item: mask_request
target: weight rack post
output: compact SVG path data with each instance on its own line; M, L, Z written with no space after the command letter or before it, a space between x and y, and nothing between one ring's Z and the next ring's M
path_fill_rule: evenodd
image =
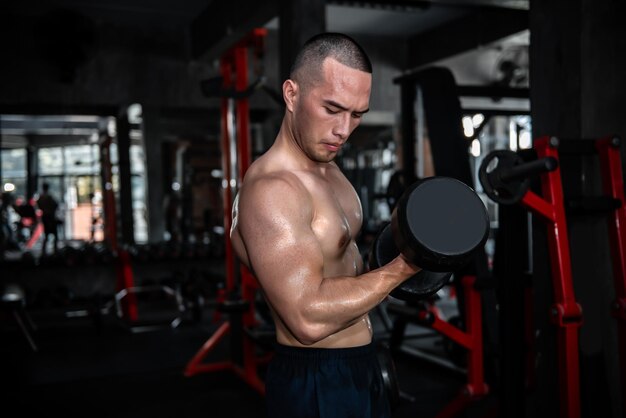
M622 167L620 150L621 140L616 137L609 137L596 140L596 147L600 159L600 163L604 193L620 202L619 208L615 209L607 219L616 298L612 305L611 314L617 320L620 360L622 409L626 414L626 228L626 210Z
M542 174L541 179L543 198L529 190L522 199L522 204L539 216L547 223L547 228L554 296L554 303L550 309L550 321L558 328L559 376L560 398L560 417L565 418L580 418L580 384L578 343L579 329L582 324L582 308L576 301L573 287L568 235L560 170L560 164L556 169ZM534 146L537 152L538 158L554 157L558 163L558 138L544 136L536 139Z
M256 343L245 331L246 327L250 327L256 324L254 313L254 296L256 288L250 284L257 281L244 266L237 262L234 256L229 234L232 222L232 207L237 188L242 180L251 162L249 122L249 101L245 93L248 88L248 50L253 47L258 53L262 48L267 29L255 29L223 55L220 62L222 79L222 86L225 91L234 88L235 96L222 96L221 109L222 117L221 121L222 135L221 141L223 176L224 229L225 233L225 261L226 281L225 290L218 295L218 308L216 319L221 317L219 307L228 313L228 317L198 351L187 364L184 372L184 376L192 376L199 373L217 371L227 369L232 371L263 396L265 391L263 382L258 375L258 365L268 360L256 354ZM203 363L204 359L223 338L229 334L231 338L231 358L225 361L208 364ZM229 309L231 303L237 307ZM227 299L234 296L233 300Z

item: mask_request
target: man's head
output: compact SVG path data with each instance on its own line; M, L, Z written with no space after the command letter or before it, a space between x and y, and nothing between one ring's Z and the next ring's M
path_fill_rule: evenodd
M290 71L290 78L298 83L301 87L305 88L317 82L321 82L322 64L326 58L332 58L345 66L371 74L372 72L372 66L368 56L361 46L353 39L345 34L335 33L322 33L312 37L305 43L296 57Z
M286 119L289 130L296 143L309 159L316 162L329 162L333 160L354 129L359 125L362 115L368 111L372 77L372 69L370 61L362 48L353 40L345 35L333 33L325 33L316 36L307 41L297 56L289 79L282 85L287 110Z
M49 190L49 185L48 183L44 183L43 182L42 187L43 192L48 192Z

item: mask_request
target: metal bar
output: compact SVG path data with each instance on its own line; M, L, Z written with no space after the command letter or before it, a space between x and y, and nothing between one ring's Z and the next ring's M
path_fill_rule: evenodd
M112 138L107 135L101 139L101 173L103 190L104 223L105 239L112 251L117 251L118 247L117 243L116 210L114 191L113 190L112 175L111 148Z
M25 323L22 319L22 317L20 313L17 309L13 309L13 315L18 325L22 332L33 352L37 352L38 348Z
M243 178L250 164L250 140L249 117L249 98L242 98L236 101L236 108L235 112L236 116L237 131L238 169L238 178L237 187L243 180ZM234 51L235 69L236 73L235 82L236 91L245 91L248 84L248 77L247 73L248 61L247 57L248 49L242 46L238 46Z
M617 319L621 377L622 409L626 412L626 228L626 200L624 194L624 185L620 149L621 142L616 136L597 140L596 145L599 156L602 176L604 193L619 201L621 205L607 219L612 260L614 284L616 298L612 307L612 315Z
M220 294L218 302L223 302L239 284L242 298L249 302L249 308L241 314L241 318L231 319L222 324L188 364L185 374L187 376L201 372L230 369L261 394L265 393L264 382L258 377L258 367L259 359L256 354L257 348L252 338L244 332L246 328L257 324L254 312L254 293L258 287L256 280L248 269L235 260L230 238L233 198L251 163L249 122L250 114L248 97L239 97L236 102L233 98L223 98L221 104L221 113L222 139L221 137L224 201L223 199L226 261L226 290ZM221 72L224 90L234 87L235 92L246 92L248 81L248 48L253 47L259 48L267 32L264 28L254 31L240 42L221 58ZM228 331L231 331L231 351L241 348L241 359L238 352L230 362L207 365L198 364L204 357ZM242 362L243 368L235 362ZM240 278L240 282L236 283L236 278Z
M422 317L425 322L429 322L430 318L426 320L426 316L433 316L431 327L435 330L454 341L468 350L472 349L473 343L472 337L467 333L462 331L456 327L443 320L436 314L429 310L421 312L419 316Z
M557 164L556 160L549 158L543 158L517 165L500 172L500 179L505 182L509 182L513 180L521 180L535 176L542 173L551 171L555 169Z
M580 418L580 398L578 335L578 330L582 322L582 308L576 303L573 287L568 237L560 170L560 166L554 170L542 175L542 190L544 198L552 205L554 212L554 221L548 224L548 240L550 255L553 286L555 302L550 311L552 321L558 328L559 372L560 402L560 417L565 418ZM539 158L554 157L558 162L558 139L545 136L538 138L535 142L535 147Z
M463 276L462 283L466 298L465 310L466 326L466 332L471 337L472 343L467 352L468 370L468 382L466 386L467 392L473 396L478 396L485 395L490 391L484 380L483 349L482 318L482 305L480 295L478 291L473 287L476 281L476 276Z
M458 85L457 88L458 95L466 97L479 97L502 98L529 98L530 92L529 88L506 87L494 86L460 85Z
M242 379L263 396L265 395L265 387L264 383L256 374L252 375L248 374L244 369L234 366L233 371L242 378Z
M230 362L220 363L217 365L209 366L202 366L202 362L205 357L230 330L230 325L228 322L224 322L203 345L194 356L187 364L184 373L184 375L188 377L205 371L220 370L229 367Z
M128 292L126 297L121 302L121 309L124 317L131 321L136 321L138 318L138 314L137 299L135 294L127 290L134 287L134 276L130 256L127 250L118 250L117 267L117 286L118 292L125 290Z
M226 274L226 290L229 291L233 289L234 285L234 259L229 234L232 222L232 188L231 181L233 173L231 169L232 165L231 144L234 133L231 128L232 124L232 109L230 105L230 99L226 98L221 98L221 142L223 178L222 182L223 196L224 224L225 264ZM224 88L229 88L232 83L232 66L230 56L222 58L220 67Z
M542 217L545 221L552 222L555 218L555 214L553 205L548 202L544 199L533 192L529 190L522 198L521 203L532 212Z
M560 165L555 170L542 174L542 190L544 199L549 202L553 209L554 216L552 224L549 228L548 235L554 283L554 289L556 302L566 305L575 304L571 267L571 259L569 249L569 243L561 180ZM558 162L558 152L556 147L551 144L553 138L543 137L536 141L535 145L539 158L554 157Z

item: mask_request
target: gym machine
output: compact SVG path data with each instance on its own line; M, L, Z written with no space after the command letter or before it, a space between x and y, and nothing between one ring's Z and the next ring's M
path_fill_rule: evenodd
M436 418L443 418L454 417L466 408L470 403L481 399L490 393L489 385L485 382L484 369L484 357L482 311L482 302L480 292L476 286L477 277L473 275L465 275L460 278L465 299L464 328L445 319L435 305L427 299L418 304L409 304L389 303L387 308L390 313L400 317L405 321L411 321L430 328L465 350L466 364L466 382L458 394L437 414ZM392 332L390 344L391 349L405 352L410 355L421 357L425 354L414 348L401 345L404 328L396 326Z
M585 213L599 213L607 216L616 298L611 307L611 314L617 321L619 340L623 406L626 406L626 316L626 246L624 225L626 214L622 169L620 155L620 139L614 136L597 139L564 140L554 137L544 136L533 141L537 160L526 162L513 151L494 151L487 156L481 165L479 177L485 191L491 199L501 204L508 205L519 203L546 223L553 285L554 301L549 312L551 321L557 328L559 365L560 413L561 418L579 418L581 414L578 338L583 319L581 306L576 302L573 286L567 227L566 210L559 166L559 154L598 154L600 162L604 196L585 198L567 203L568 209ZM541 174L542 197L530 190L530 176ZM527 300L525 309L530 310L530 299ZM532 356L532 348L526 355ZM532 369L528 368L527 372L532 375Z
M116 273L115 293L112 299L103 305L99 310L98 314L106 314L113 312L117 318L124 320L132 332L142 332L162 327L162 324L149 323L140 319L138 295L159 294L171 301L171 305L175 308L174 317L165 324L175 329L182 321L181 315L186 309L182 296L178 289L163 285L136 285L134 276L132 255L127 246L119 243L117 218L118 208L113 183L112 156L111 157L113 138L105 132L101 137L100 144L101 166L101 178L103 186L104 239L106 246L112 251Z
M259 323L255 315L255 298L258 288L256 280L247 268L239 263L234 257L229 234L232 222L232 205L238 186L242 180L251 162L248 93L252 91L248 84L248 53L250 49L258 56L262 54L264 47L264 40L267 33L266 29L256 29L222 55L220 62L221 78L221 140L223 180L222 184L223 192L225 243L225 266L226 280L224 289L219 293L215 319L220 320L223 314L227 317L212 335L188 362L183 373L188 377L201 373L229 370L235 373L260 394L265 394L264 384L258 373L259 366L268 362L271 353L257 354L258 340L251 330L258 327ZM231 358L225 361L209 363L205 362L205 358L228 333Z
M438 412L437 418L443 418L455 416L474 403L484 398L492 392L485 375L487 360L484 355L492 350L494 308L496 303L492 300L491 276L488 270L486 254L481 249L466 267L453 272L454 281L447 283L451 294L455 293L460 317L446 319L436 305L437 294L416 303L401 304L391 301L386 309L396 317L391 336L391 348L466 374L466 381L459 393ZM401 87L402 131L402 170L392 177L387 190L389 205L395 204L397 195L412 182L431 175L452 177L473 188L473 183L466 140L460 127L463 114L459 98L462 87L457 85L451 72L445 67L432 67L401 76L394 80ZM455 352L449 354L454 357L458 354L465 357L465 368L459 366L461 358L448 362L433 355L403 343L405 327L409 321L436 331ZM429 173L426 169L423 138L427 132L434 173ZM499 97L516 97L525 93L507 89L492 93ZM491 92L481 90L468 92L475 97Z

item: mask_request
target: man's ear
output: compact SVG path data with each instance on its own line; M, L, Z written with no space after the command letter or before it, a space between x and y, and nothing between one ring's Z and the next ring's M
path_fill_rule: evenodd
M287 108L291 113L294 108L296 103L299 90L299 86L295 81L291 79L287 79L283 84L283 97Z

